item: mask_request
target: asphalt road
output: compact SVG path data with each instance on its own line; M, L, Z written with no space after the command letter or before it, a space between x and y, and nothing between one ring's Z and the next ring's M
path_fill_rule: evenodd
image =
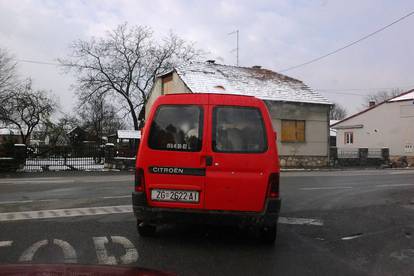
M63 173L14 176L0 179L0 263L34 262L43 263L124 264L174 272L180 275L414 275L414 170L364 170L359 171L313 172L290 172L282 174L281 189L283 201L277 241L273 247L260 244L252 231L236 228L171 225L162 226L156 238L142 238L136 233L135 221L130 208L133 175L124 173Z

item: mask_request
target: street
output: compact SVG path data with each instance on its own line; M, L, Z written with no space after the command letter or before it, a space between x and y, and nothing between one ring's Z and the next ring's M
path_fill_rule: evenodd
M414 275L414 170L350 170L343 171L283 172L281 179L282 208L277 240L274 246L261 244L251 230L222 227L168 225L160 227L159 234L153 238L141 238L136 231L135 219L132 213L130 195L133 188L133 173L107 172L69 172L15 176L0 178L0 263L32 262L43 263L121 264L155 269L185 275Z

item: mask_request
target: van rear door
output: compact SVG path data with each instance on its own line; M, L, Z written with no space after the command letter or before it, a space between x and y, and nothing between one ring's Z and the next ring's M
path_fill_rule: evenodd
M209 106L212 125L211 134L212 139L210 148L211 152L212 162L211 166L206 167L205 209L213 210L253 211L258 212L263 209L267 191L269 172L276 162L268 152L268 136L264 119L263 118L263 107L255 106L245 106L217 105L213 104Z
M162 104L158 106L150 121L148 138L146 138L147 146L143 147L146 152L142 155L146 157L139 161L139 165L144 167L145 175L145 187L147 195L147 199L150 206L184 208L194 208L199 209L204 207L205 162L203 157L203 145L205 133L202 126L206 124L205 117L206 110L204 105L193 101L191 104Z

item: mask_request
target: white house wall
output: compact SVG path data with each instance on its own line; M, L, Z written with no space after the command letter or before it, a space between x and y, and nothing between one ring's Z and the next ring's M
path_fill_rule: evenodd
M335 126L335 127L343 127L361 125L363 128L337 129L337 147L344 148L381 148L386 147L390 149L390 155L395 156L403 155L410 156L414 156L414 105L412 101L405 101L401 102L394 102L386 103L381 105ZM353 132L354 144L345 144L344 132ZM409 151L411 145L412 152Z
M277 140L279 155L284 155L289 156L293 155L302 156L328 156L328 146L329 142L328 125L329 125L328 116L329 106L325 105L307 104L280 102L266 102L269 109L272 120L273 127L276 132L278 137ZM282 119L291 120L305 120L305 142L301 143L281 142L281 123Z
M162 95L162 80L161 78L157 78L154 84L149 98L146 105L145 115L145 119L147 119L150 110L153 104L157 98L161 95ZM191 92L185 84L180 78L177 73L173 72L173 86L171 90L173 91L168 94L181 93L189 93Z

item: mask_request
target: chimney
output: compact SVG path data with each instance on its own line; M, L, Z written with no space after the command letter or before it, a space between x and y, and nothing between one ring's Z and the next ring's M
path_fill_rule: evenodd
M261 66L259 65L255 65L251 67L254 69L261 69Z
M211 64L215 64L215 60L207 60L206 63Z
M371 107L375 106L375 101L369 101L369 107Z

